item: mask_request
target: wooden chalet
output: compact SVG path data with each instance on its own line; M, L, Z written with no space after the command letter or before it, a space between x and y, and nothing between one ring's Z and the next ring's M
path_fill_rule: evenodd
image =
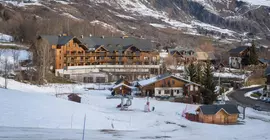
M123 95L131 95L132 89L136 88L132 86L132 84L125 79L122 78L120 79L116 82L114 87L113 88L112 94L113 93L115 95L120 95L118 94Z
M193 62L197 60L196 57L195 51L193 49L189 48L176 47L175 49L168 49L168 54L174 57L175 58L176 58L178 64L188 64Z
M120 37L105 37L83 36L79 37L63 35L40 35L37 41L41 42L44 40L48 42L51 48L50 52L53 52L55 61L53 65L55 71L55 75L65 77L72 80L80 82L94 83L97 81L101 83L103 82L113 81L122 77L126 77L130 80L134 80L139 77L147 77L151 74L159 74L160 70L159 59L160 61L159 53L154 49L150 40L143 39L130 37L126 36Z
M238 116L240 112L239 112L236 105L226 104L224 105L203 105L199 107L196 111L199 117L199 122L205 123L218 124L233 124L237 123Z
M197 61L200 62L205 62L209 61L213 64L216 64L217 59L214 53L215 52L206 52L198 48L196 49L196 53Z
M233 49L229 50L229 63L230 67L235 68L241 68L243 66L247 65L247 61L250 54L250 47L248 46L241 46L237 47Z
M155 50L152 46L151 41L143 39L139 39L131 37L126 36L120 37L91 37L93 36L85 37L81 36L80 38L72 36L62 35L57 36L55 35L42 35L37 38L40 39L44 39L48 41L51 46L51 48L55 50L55 69L63 69L68 66L75 66L98 65L141 65L158 64L159 60L159 53L155 51Z
M170 74L164 74L166 75L161 75L148 79L140 81L138 83L141 90L142 96L159 97L164 96L179 97L183 97L187 96L193 98L193 101L196 102L200 102L201 97L200 90L200 85L195 83L181 78Z

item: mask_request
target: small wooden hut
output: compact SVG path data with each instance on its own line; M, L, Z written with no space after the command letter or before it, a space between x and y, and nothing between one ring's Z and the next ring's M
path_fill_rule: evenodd
M199 122L205 123L220 124L235 124L237 121L239 113L240 113L236 105L229 104L226 104L222 105L205 105L201 106L196 110L199 116Z

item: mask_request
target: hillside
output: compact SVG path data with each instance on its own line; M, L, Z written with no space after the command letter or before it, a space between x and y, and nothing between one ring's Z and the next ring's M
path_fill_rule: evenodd
M41 0L30 3L16 2L8 0L1 0L2 6L0 6L1 13L0 18L0 23L5 28L0 28L0 32L7 33L15 36L15 39L22 39L28 41L38 34L58 34L63 32L79 36L82 35L112 35L116 36L125 34L140 37L149 38L156 42L160 42L164 45L168 44L172 45L176 44L188 46L198 45L203 41L219 40L220 42L233 43L252 37L259 38L264 45L269 45L269 42L265 41L269 37L270 31L270 2L266 0L254 1L256 0L245 0L241 1L237 0L165 0L110 0L106 1L102 0L75 0L65 1L57 0L53 1ZM28 29L32 29L31 33Z

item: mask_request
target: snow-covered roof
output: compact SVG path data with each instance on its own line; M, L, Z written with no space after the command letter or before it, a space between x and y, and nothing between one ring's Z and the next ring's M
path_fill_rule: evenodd
M127 87L131 89L135 88L135 87L127 85L123 83L121 83L119 84L114 86L113 89L115 89L119 87L123 86Z
M201 85L198 84L185 79L169 74L165 74L163 75L159 75L155 77L148 79L143 80L138 82L139 85L142 86L146 86L161 80L165 79L169 77L172 77L178 79L187 83L192 84L199 86Z

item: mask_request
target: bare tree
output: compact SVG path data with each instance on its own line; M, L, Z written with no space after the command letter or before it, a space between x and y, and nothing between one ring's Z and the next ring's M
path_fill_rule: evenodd
M44 84L46 75L46 71L49 70L50 62L51 53L50 52L50 46L47 40L45 40L41 38L42 39L38 39L35 44L35 57L37 58L36 61L38 75L37 79L39 84Z
M19 64L18 60L19 62L20 51L18 50L12 49L11 52L12 52L12 56L14 63L14 69L18 68L18 62Z
M9 73L12 68L11 64L9 63L8 58L5 58L3 62L2 61L4 68L4 73L5 83L4 88L8 89L7 88L8 84L8 77Z
M170 55L169 56L165 58L164 62L166 69L169 69L176 70L178 65L177 62L176 58Z

